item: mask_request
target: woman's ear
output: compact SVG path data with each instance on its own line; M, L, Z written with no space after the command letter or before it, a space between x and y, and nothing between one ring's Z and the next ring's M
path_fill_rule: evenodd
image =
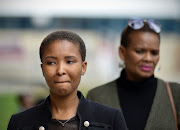
M119 55L121 59L121 60L125 60L126 48L121 45L120 44L119 51Z
M87 66L87 62L85 60L82 65L82 70L81 75L84 75L86 71Z
M43 64L41 64L41 69L44 77L43 67Z

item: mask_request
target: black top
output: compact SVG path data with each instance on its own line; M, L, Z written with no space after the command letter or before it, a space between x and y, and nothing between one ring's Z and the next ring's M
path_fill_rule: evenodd
M157 80L153 75L149 78L141 82L134 82L127 79L126 75L125 70L122 70L120 78L116 81L118 81L118 91L120 103L126 122L127 126L129 129L130 130L144 130L146 124L151 108L156 91L157 85Z
M70 119L69 121L65 120L58 120L58 121L56 119L52 119L48 127L48 130L78 130L79 128L79 123L80 121L77 115L76 116ZM63 122L63 123L67 121L68 122L64 124L64 127L61 123L57 122L59 121L62 122Z
M79 130L83 130L87 129L86 126L89 129L98 130L102 129L111 130L126 130L126 125L122 112L118 109L111 108L94 102L92 102L84 98L84 97L80 91L76 92L80 100L77 111L77 115L79 119ZM13 115L12 116L9 122L9 124L7 130L37 130L41 127L45 128L45 130L47 130L50 123L52 119L52 115L48 105L48 102L50 102L50 95L43 103L36 106L20 113Z

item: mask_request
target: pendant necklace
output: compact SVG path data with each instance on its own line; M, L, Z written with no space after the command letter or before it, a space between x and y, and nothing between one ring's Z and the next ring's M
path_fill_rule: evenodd
M56 119L55 120L61 124L63 128L67 122L68 123L74 116L75 117L74 115L73 117L65 121L66 122L61 122L60 120Z

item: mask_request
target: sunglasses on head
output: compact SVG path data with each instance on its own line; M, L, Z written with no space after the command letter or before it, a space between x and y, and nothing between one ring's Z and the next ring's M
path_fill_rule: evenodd
M132 19L128 20L128 25L133 29L137 30L138 29L142 29L140 28L144 27L144 23L146 22L152 30L156 32L156 33L160 33L161 29L161 25L156 21L152 19L144 20L140 18L136 18L138 19Z

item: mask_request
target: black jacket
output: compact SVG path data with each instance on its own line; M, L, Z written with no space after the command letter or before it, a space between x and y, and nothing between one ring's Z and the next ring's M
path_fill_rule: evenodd
M79 130L126 130L126 126L124 118L121 111L118 109L116 109L99 104L88 100L84 98L84 96L78 90L78 96L80 100L80 102L77 111L77 115L79 116L80 122ZM50 97L46 97L48 98L43 103L18 114L12 115L8 126L8 130L39 130L40 127L44 127L45 129L46 130L48 129L48 125L52 118L52 115L48 106L48 102L50 102ZM89 122L89 126L88 127L84 126L84 125L85 120Z

